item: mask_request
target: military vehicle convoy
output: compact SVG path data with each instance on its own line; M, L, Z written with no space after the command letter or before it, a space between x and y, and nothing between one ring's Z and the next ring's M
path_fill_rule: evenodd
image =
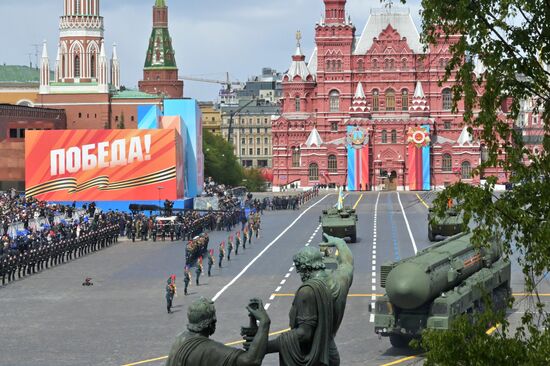
M374 314L375 333L388 338L394 347L407 347L411 340L420 338L423 330L428 329L447 330L454 319L463 314L470 314L483 310L485 296L491 296L494 308L504 308L510 295L511 263L502 257L502 247L497 241L481 249L475 249L470 242L472 234L463 233L440 242L419 252L413 257L381 266L380 286L386 289L386 294L378 299L375 303L374 309L369 306L369 310Z
M320 219L322 226L322 232L335 237L342 238L349 237L352 243L355 243L357 239L356 228L357 218L356 210L346 206L340 209L336 208L331 208L324 210Z
M428 218L429 223L428 226L428 239L433 242L437 240L437 236L441 236L448 237L461 233L463 230L463 215L452 208L448 208L443 218L439 218L435 213L432 208L429 209Z

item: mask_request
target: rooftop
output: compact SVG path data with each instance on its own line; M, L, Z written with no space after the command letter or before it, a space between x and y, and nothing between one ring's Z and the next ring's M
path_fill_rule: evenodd
M0 65L0 82L4 83L8 82L13 83L40 83L40 69L32 68L28 66L14 65ZM51 79L54 79L54 74L55 73L51 72Z
M112 97L114 99L151 99L160 98L160 97L156 95L143 92L136 90L125 90L123 91L119 91L114 93Z

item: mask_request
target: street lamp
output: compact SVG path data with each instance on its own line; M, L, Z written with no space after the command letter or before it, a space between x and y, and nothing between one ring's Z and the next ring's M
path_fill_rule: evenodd
M157 187L158 193L158 205L159 217L161 214L161 190L165 189L163 188L165 187L159 186Z

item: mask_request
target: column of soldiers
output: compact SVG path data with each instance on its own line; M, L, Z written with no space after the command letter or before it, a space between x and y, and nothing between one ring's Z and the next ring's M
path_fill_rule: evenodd
M119 227L117 223L111 222L102 222L102 223L89 225L89 229L83 230L77 233L76 230L69 235L60 238L37 240L27 245L22 245L9 250L0 257L0 277L3 285L16 279L42 271L43 269L55 266L110 246L118 241L119 231Z
M301 192L297 194L293 195L277 196L270 198L265 197L262 203L263 209L280 210L296 210L300 208L300 206L306 203L312 199L318 196L319 192L318 187L314 187L312 190Z

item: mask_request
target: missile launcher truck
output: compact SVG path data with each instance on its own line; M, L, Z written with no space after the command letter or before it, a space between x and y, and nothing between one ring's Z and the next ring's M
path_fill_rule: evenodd
M449 237L458 234L463 231L463 216L461 213L457 213L453 208L449 208L446 212L444 217L442 218L437 217L431 208L429 209L428 218L428 239L433 242L437 240L436 236L440 236Z
M392 345L399 348L406 347L412 339L419 339L425 329L447 330L454 319L463 314L472 314L483 310L485 296L491 296L494 308L504 309L511 294L510 284L511 272L511 263L502 257L502 246L496 242L477 250L471 243L472 233L463 233L440 242L419 252L413 257L381 266L380 286L386 290L386 294L378 298L374 304L369 306L369 310L374 314L375 332L381 336L388 337Z
M345 207L341 209L335 208L331 208L324 210L322 216L319 218L322 225L322 232L331 236L342 238L349 237L352 243L355 243L357 238L356 230L357 216L356 211L350 207Z

